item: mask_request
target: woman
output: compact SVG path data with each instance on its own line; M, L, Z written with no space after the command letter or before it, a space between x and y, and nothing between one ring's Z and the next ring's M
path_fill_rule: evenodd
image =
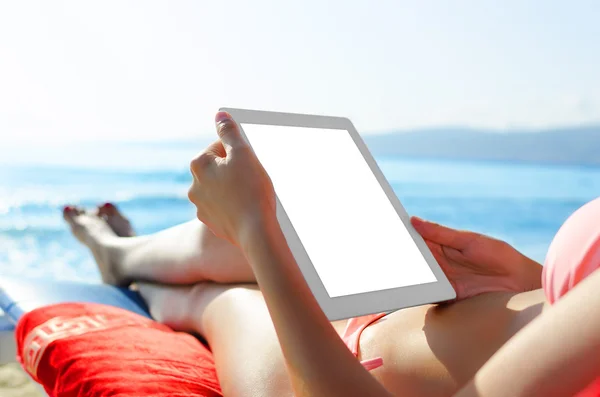
M105 280L114 283L136 281L154 316L175 328L199 333L206 338L213 351L221 384L226 395L358 395L450 395L463 387L462 395L479 395L476 387L483 387L484 395L524 395L531 390L531 383L514 381L524 372L512 373L502 364L541 353L517 342L525 337L528 342L535 342L535 332L545 325L537 320L488 363L481 368L502 345L539 314L544 304L543 292L539 289L541 267L506 244L474 233L456 231L415 219L413 223L425 239L457 290L457 304L437 306L431 305L397 311L368 326L361 335L357 353L360 359L383 357L384 365L370 373L359 363L339 337L345 326L344 322L329 323L314 300L295 263L275 218L273 189L268 177L226 113L219 113L217 120L220 139L191 163L194 182L189 195L203 224L190 223L148 237L118 238L132 234L127 221L111 206L102 207L95 216L74 208L67 208L64 213L76 236L91 248ZM496 385L507 372L518 389ZM215 284L253 281L255 275L262 292L252 285ZM570 387L586 386L584 377ZM479 384L471 380L476 374ZM183 284L178 287L163 284Z
M148 236L132 237L133 231L127 220L111 205L105 205L92 214L76 208L66 208L65 216L77 237L91 248L106 282L123 285L134 279L147 302L154 317L176 329L201 334L209 343L214 353L220 380L226 395L241 395L276 396L291 395L291 389L276 336L261 293L254 284L239 284L253 281L253 275L247 261L237 247L217 237L202 223L194 221ZM385 364L371 373L391 390L406 395L448 395L469 379L478 368L512 335L541 311L544 299L541 291L522 292L540 287L541 266L517 252L505 243L473 233L457 231L413 218L413 223L421 232L458 291L460 302L442 306L429 305L397 311L367 327L360 337L359 351L361 358L383 357ZM336 332L342 334L346 325L345 320L332 323ZM159 282L164 284L151 284L147 281Z

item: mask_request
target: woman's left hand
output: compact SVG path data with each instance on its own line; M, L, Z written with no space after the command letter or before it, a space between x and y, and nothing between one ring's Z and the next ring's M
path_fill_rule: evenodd
M238 125L227 112L218 112L215 119L219 139L192 160L190 165L193 181L188 193L189 200L196 206L198 219L207 225L215 235L228 240L237 246L246 231L267 218L275 216L275 196L272 182L253 151L241 134Z
M521 292L541 288L541 276L542 266L524 255L507 243L482 234L454 229L418 218L413 216L411 223L424 239L439 264L453 286L457 295L456 300L460 300L487 292L498 291L508 291Z

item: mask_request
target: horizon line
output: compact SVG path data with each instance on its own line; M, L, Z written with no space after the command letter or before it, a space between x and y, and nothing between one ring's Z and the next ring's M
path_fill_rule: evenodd
M477 126L465 124L448 124L408 127L400 127L391 129L372 131L359 131L360 135L366 138L368 137L397 134L406 134L446 130L454 132L458 131L488 134L541 134L555 132L566 132L566 130L600 129L600 121L596 121L543 127L521 126L511 126L503 128L499 127L491 127ZM217 138L216 133L213 134L196 133L168 138L166 133L164 138L153 137L148 139L79 139L71 140L69 144L120 144L127 145L150 144L169 143L173 144L180 143L184 143L197 139L199 143L209 140L213 140ZM43 139L33 143L31 139L17 140L5 139L3 143L6 146L14 145L19 146L25 145L30 146L35 146L39 144L53 146L63 146L54 142Z

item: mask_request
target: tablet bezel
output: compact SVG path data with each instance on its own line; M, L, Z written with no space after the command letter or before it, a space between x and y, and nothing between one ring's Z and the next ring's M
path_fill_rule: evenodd
M323 116L228 108L223 108L219 110L229 112L238 125L244 138L251 145L243 129L243 124L252 124L345 130L349 133L414 241L436 278L437 282L387 289L331 298L328 294L302 243L284 209L278 197L276 197L276 211L277 217L290 249L303 275L316 299L330 321L374 313L394 311L403 308L451 300L456 298L456 293L420 234L412 227L409 216L362 139L349 119L340 117Z

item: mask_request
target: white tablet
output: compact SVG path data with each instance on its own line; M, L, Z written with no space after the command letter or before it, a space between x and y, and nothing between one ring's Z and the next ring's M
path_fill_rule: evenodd
M409 217L350 120L343 118L223 108L231 114L271 179L277 196L277 217L287 241L301 271L322 309L330 320L334 320L454 299L456 295L451 285L422 238L410 224Z

